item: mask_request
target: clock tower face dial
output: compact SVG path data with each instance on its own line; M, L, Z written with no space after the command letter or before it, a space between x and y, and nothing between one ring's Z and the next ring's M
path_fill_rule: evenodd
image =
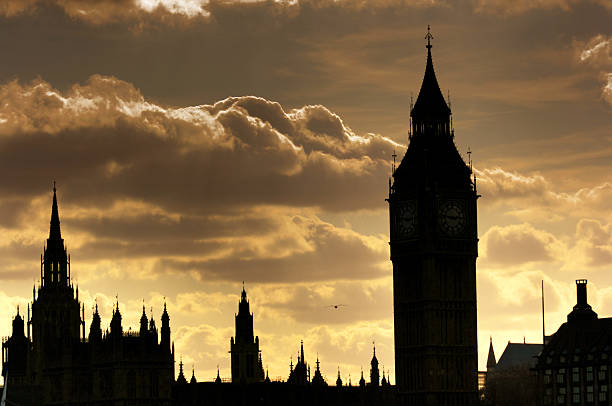
M416 230L416 221L417 223L416 214L417 216L416 204L413 202L404 202L397 206L396 225L397 235L400 237L408 237L414 234Z
M467 222L465 209L463 204L458 201L448 201L441 204L439 210L439 223L443 231L447 234L452 236L460 234L464 229Z

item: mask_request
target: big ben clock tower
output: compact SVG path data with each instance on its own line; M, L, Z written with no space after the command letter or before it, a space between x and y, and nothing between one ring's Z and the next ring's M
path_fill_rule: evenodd
M454 143L454 132L451 125L451 112L440 90L434 71L431 53L431 34L428 27L427 42L427 63L420 92L411 112L412 123L409 147L399 166L394 172L389 194L391 259L393 263L396 383L401 405L472 406L477 402L477 322L476 299L477 219L477 195L471 169L462 159Z

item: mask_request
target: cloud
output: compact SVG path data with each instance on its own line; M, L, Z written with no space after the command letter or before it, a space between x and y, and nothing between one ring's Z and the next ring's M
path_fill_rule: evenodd
M181 273L218 280L239 280L284 281L380 278L388 273L386 236L367 235L320 220L318 211L343 212L383 209L392 152L401 145L377 134L356 134L338 116L320 104L285 111L279 103L252 96L227 98L211 105L169 107L150 102L133 85L112 77L95 75L84 84L76 84L63 93L41 79L24 86L15 80L0 87L0 170L15 175L1 185L0 205L7 210L0 220L0 228L7 238L0 251L7 251L4 277L37 278L36 272L24 270L23 261L38 256L49 214L50 180L57 179L64 236L83 264L80 275L85 278L154 278L161 274Z
M574 254L579 253L583 254L578 256L585 265L595 267L610 266L612 263L612 225L608 224L603 224L599 221L591 219L581 219L578 223L576 229L576 235L577 241L574 250Z
M59 8L69 16L95 24L109 23L120 20L134 20L143 18L147 15L151 15L161 20L168 15L174 15L186 18L203 17L208 17L209 14L205 7L205 2L201 0L14 0L0 5L0 15L11 17L26 13L34 13L42 9L53 7Z
M184 23L191 19L196 19L204 21L217 18L228 12L242 12L247 11L251 13L262 12L268 13L271 18L281 15L288 16L294 16L304 10L308 11L314 9L347 9L353 11L361 11L374 9L395 8L404 6L417 7L429 7L448 4L446 1L428 0L378 0L365 3L357 0L316 0L277 0L272 2L265 0L239 0L219 1L197 0L40 0L13 0L0 5L0 16L12 17L27 13L34 13L41 9L52 7L58 8L71 17L95 24L107 24L119 21L156 21L164 23L176 23L177 19Z
M576 42L575 46L579 55L579 61L592 67L598 70L599 76L603 82L601 97L612 106L612 38L601 34L598 34L586 42Z
M201 213L211 208L228 210L261 205L309 206L335 210L351 210L380 207L390 166L389 158L398 144L376 134L357 135L339 117L322 106L307 106L285 112L279 104L252 96L229 98L214 104L176 108L164 107L147 101L133 85L114 78L95 75L84 85L76 85L64 94L40 79L25 87L14 81L0 87L0 142L2 146L3 170L22 171L18 181L2 185L6 198L31 196L42 193L40 181L52 173L68 196L102 206L117 198L139 200L159 205L166 209L187 209Z
M238 239L234 242L228 241L226 246L219 252L207 258L190 257L185 259L165 258L160 259L155 268L155 272L184 272L201 279L214 280L248 281L261 283L284 282L374 279L388 276L390 271L387 255L388 245L384 236L365 236L348 229L336 227L315 217L292 216L284 218L285 224L267 236L259 236L255 239Z
M521 14L532 10L543 9L559 9L565 11L570 11L581 3L579 0L540 0L536 1L526 0L517 0L513 1L499 0L476 0L476 12L510 15ZM600 5L605 8L610 8L612 7L607 0L590 0L591 3Z
M478 191L483 197L482 203L491 206L504 206L508 208L508 213L522 219L531 220L535 219L553 221L560 221L569 218L578 218L586 216L595 216L609 219L612 214L612 183L606 182L590 187L581 188L572 192L568 192L557 190L558 185L540 173L526 174L510 171L500 168L476 169Z
M565 245L552 234L543 230L539 230L528 224L519 224L502 227L500 226L494 226L489 229L482 238L482 244L486 265L495 265L505 267L510 267L533 262L547 262L560 260L565 250Z
M297 322L316 325L323 324L327 325L348 324L360 321L372 321L381 320L388 317L388 310L392 308L392 282L388 277L377 281L358 281L322 282L315 284L264 286L251 290L248 295L258 298L258 306L262 308L261 319L275 318L284 319L288 317Z

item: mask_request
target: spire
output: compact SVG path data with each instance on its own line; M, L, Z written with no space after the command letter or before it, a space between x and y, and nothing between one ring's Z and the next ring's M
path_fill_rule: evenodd
M305 363L304 356L303 340L301 340L301 341L300 358L302 363Z
M428 31L426 36L427 42L427 62L424 77L420 91L411 113L412 120L423 121L437 121L441 119L445 120L449 120L451 112L445 100L438 84L433 65L431 50L432 46L430 41L434 38L430 31L430 27L428 24Z
M181 356L179 364L179 375L176 381L178 385L179 384L185 384L187 383L186 379L184 375L183 368L182 356Z
M167 311L167 307L165 297L164 299L164 309L162 315L162 321L168 321L169 323L169 316Z
M98 342L102 339L101 323L101 319L98 310L97 298L96 300L95 309L90 326L89 339L90 342Z
M215 380L215 383L220 383L222 382L220 376L219 367L217 364L217 376Z
M193 365L192 370L192 376L190 380L190 383L193 384L197 383L197 381L195 377L195 369Z
M54 180L53 185L53 197L52 210L50 223L50 227L49 240L56 240L61 241L61 235L59 215L58 210L58 206L56 192L56 185Z
M372 366L376 365L376 366L378 365L378 361L376 356L376 352L375 343L373 343L373 356L371 362Z
M145 337L147 332L148 320L145 309L144 301L143 299L142 315L140 321L140 335L141 337Z
M54 181L53 190L53 197L49 236L43 254L43 267L41 277L41 281L42 287L53 285L62 285L70 288L69 260L64 243L61 235L59 213L57 199L57 192Z
M492 343L492 337L490 337L490 343L488 355L487 360L487 365L486 363L487 370L490 368L494 368L496 365L496 360Z
M336 383L336 386L341 387L342 385L342 381L340 371L340 369L338 365L338 371Z
M380 383L379 378L379 369L378 365L379 363L376 357L375 344L373 341L373 356L371 361L370 378L370 384L374 386L378 387Z

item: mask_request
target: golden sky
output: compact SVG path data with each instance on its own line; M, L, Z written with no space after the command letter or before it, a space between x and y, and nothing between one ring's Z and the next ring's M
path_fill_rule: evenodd
M143 302L158 320L166 297L176 351L199 380L213 380L218 364L223 377L230 377L228 349L241 287L244 280L269 376L286 378L303 338L307 360L313 365L318 352L324 376L333 383L339 365L344 379L358 382L361 366L368 374L372 342L376 342L378 360L393 374L392 288L386 196L394 149L401 159L406 148L411 94L417 96L425 66L426 24L432 25L434 66L444 95L450 92L457 146L464 156L470 147L479 189L478 327L480 365L483 369L490 335L499 357L507 341L541 342L540 281L545 280L548 334L558 329L575 301L574 279L589 279L589 301L601 316L612 315L612 2L608 0L461 0L216 1L190 0L0 0L0 235L0 336L7 336L17 304L24 309L39 274L39 258L49 225L52 180L57 180L62 231L72 258L72 273L88 310L98 298L104 325L109 323L114 296L118 295L125 328L136 328Z

